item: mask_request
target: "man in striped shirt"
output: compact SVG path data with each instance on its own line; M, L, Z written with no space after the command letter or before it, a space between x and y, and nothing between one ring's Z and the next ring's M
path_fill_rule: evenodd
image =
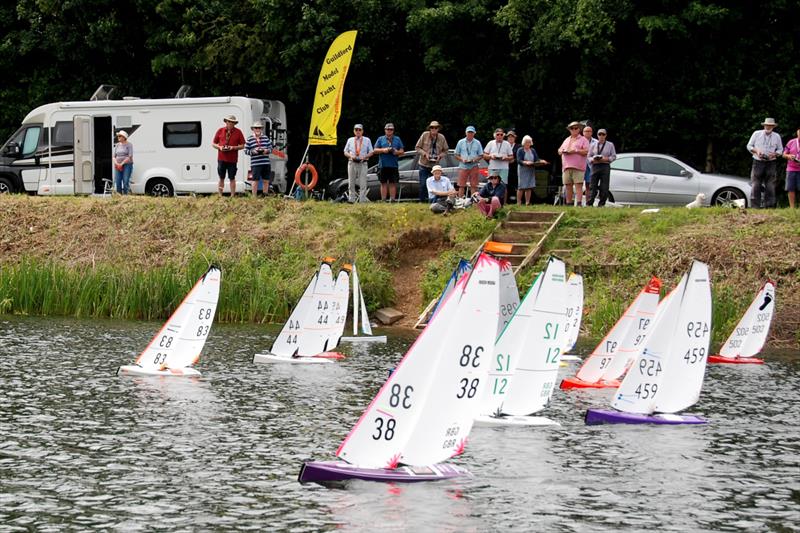
M263 127L262 122L255 122L251 128L253 133L247 140L245 146L245 154L251 157L251 172L252 188L253 198L257 197L259 189L263 182L263 192L265 196L268 194L271 168L270 163L270 154L273 148L270 138L262 133Z

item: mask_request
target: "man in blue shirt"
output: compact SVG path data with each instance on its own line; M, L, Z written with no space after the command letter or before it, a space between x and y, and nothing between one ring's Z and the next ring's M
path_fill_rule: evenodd
M374 153L379 155L379 176L381 200L390 202L397 201L397 184L399 181L398 157L404 154L404 146L400 138L394 135L394 124L388 123L384 127L385 135L378 138L375 144Z
M457 184L459 196L464 197L467 180L469 180L472 194L477 193L479 180L479 168L478 161L483 158L483 148L479 140L475 138L476 128L470 125L466 128L465 137L458 141L455 150L455 156L459 163L459 171Z
M783 147L780 135L772 131L777 125L774 118L768 117L762 124L765 129L754 131L746 147L752 155L753 159L751 171L751 208L765 208L776 207L777 163L777 159L783 151ZM762 204L762 185L764 189L764 195Z

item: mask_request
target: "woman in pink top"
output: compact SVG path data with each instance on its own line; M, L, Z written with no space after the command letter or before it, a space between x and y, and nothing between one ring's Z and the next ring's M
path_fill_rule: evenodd
M796 137L787 142L784 150L783 157L788 160L785 187L788 194L790 208L796 208L796 192L800 187L800 128L797 128Z
M562 182L566 191L566 204L568 205L574 201L574 206L579 206L581 201L584 177L586 166L586 159L589 149L589 143L586 138L581 135L582 126L579 122L573 121L567 127L571 135L566 138L558 150L558 154L562 157ZM573 196L573 184L575 190Z

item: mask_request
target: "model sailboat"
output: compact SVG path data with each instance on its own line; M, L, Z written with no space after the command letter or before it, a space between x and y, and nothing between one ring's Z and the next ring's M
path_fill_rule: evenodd
M561 389L584 388L597 388L616 387L620 385L618 379L634 360L645 340L649 326L653 320L657 309L660 295L661 281L655 276L650 280L608 333L600 342L583 364L574 377L565 378L560 385Z
M480 254L470 275L460 280L377 394L336 452L341 461L305 462L298 477L300 482L324 482L354 479L411 482L443 479L468 474L465 470L455 466L438 463L461 453L464 449L478 406L491 357L498 321L500 264L497 260L486 254Z
M581 275L572 272L569 277L566 284L566 310L567 320L563 334L562 361L580 361L580 357L569 354L574 348L578 338L582 319L584 295L583 279Z
M487 382L484 388L481 414L476 419L476 425L556 425L551 419L532 415L541 410L548 404L553 392L558 370L566 320L565 305L565 267L563 261L551 256L545 271L539 274L511 319L497 340Z
M218 267L212 265L208 270L196 283L181 303L133 364L119 367L116 375L186 376L200 376L200 372L191 367L198 360L212 325L218 301L222 273Z
M585 419L587 424L617 423L640 424L644 423L663 424L703 424L705 420L697 416L677 413L695 404L698 400L704 377L710 340L712 307L709 273L707 265L696 260L673 292L665 299L664 308L659 310L642 350L617 390L612 405L616 410L588 409Z
M767 338L775 307L775 283L768 279L764 284L747 310L721 349L719 355L711 355L708 363L763 364L763 360L755 357L762 350Z
M384 335L377 336L373 334L369 318L363 293L361 287L355 261L352 266L353 318L353 337L342 337L342 342L373 342L386 343L387 337ZM359 324L361 331L361 335L359 335Z
M255 354L253 363L273 363L277 362L300 363L328 363L345 356L332 351L338 344L343 332L349 294L349 275L345 269L341 270L334 283L331 265L333 258L326 258L310 281L299 301L268 352L263 354Z

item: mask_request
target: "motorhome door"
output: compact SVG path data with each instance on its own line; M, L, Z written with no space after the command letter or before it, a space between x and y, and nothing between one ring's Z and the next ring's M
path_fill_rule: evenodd
M75 115L73 119L74 131L74 194L92 194L95 188L94 181L94 151L93 118L86 115Z

